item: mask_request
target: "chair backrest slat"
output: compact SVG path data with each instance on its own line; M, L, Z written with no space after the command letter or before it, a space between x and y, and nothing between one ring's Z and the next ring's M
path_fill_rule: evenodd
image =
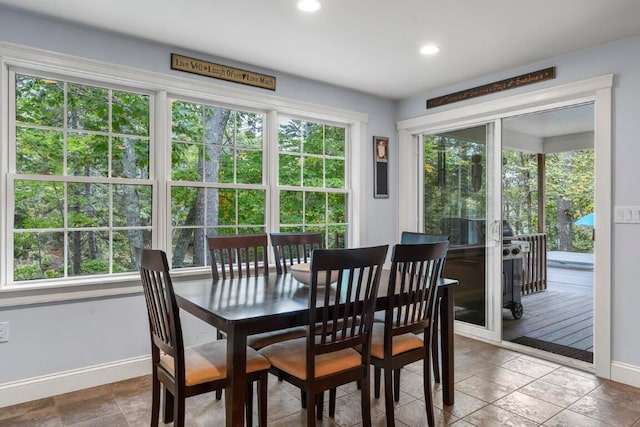
M322 233L310 232L289 232L287 233L271 233L270 236L273 249L276 268L278 274L286 274L290 266L294 264L308 262L312 251L316 249L324 248L324 237Z
M207 238L210 254L213 279L217 281L220 277L218 266L219 264L223 280L228 276L233 279L236 274L241 278L268 274L268 256L267 249L268 241L266 233L256 233L258 234L211 236Z

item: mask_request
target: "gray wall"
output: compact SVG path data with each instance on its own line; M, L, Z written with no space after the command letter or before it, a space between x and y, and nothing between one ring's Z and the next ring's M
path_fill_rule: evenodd
M640 37L624 39L601 46L529 65L427 93L423 93L401 101L398 106L397 119L401 120L517 94L577 81L610 73L614 74L612 116L612 177L613 184L612 193L614 206L629 206L640 205L640 191L637 160L640 156L640 111L638 97L640 91ZM640 370L640 344L637 329L640 294L638 282L637 257L640 238L640 224L612 224L612 231L612 338L612 362L622 362ZM452 104L429 111L425 109L425 101L430 98L500 80L550 66L556 66L556 79L545 82Z
M149 340L144 302L140 294L118 297L5 308L0 308L0 322L10 321L10 342L0 344L0 384L70 370L142 356L149 353ZM210 82L213 80L169 70L170 52L176 52L232 66L237 66L277 76L276 96L365 113L369 116L366 140L369 155L363 161L367 168L367 176L372 177L372 135L392 136L391 161L395 131L395 102L365 94L280 73L180 49L121 36L27 14L0 6L0 41L13 43L156 72ZM367 200L363 208L366 229L372 231L364 236L362 245L395 242L395 190L390 199L373 199L372 182L368 179L366 188ZM194 319L189 319L189 341L213 337L211 328ZM395 165L391 164L390 188L395 188ZM234 86L234 83L219 81L221 85ZM265 90L243 87L264 94Z

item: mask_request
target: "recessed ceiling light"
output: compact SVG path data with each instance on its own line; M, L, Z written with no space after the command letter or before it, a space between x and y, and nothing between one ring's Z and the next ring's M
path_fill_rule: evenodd
M307 12L313 12L318 10L321 6L320 2L317 0L300 0L297 5L300 10Z
M420 49L420 53L424 55L431 55L436 53L439 52L440 48L434 45L425 45Z

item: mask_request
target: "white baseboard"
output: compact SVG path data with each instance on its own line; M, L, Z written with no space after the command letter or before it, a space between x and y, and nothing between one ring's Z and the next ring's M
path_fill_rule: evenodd
M636 387L640 387L640 367L620 362L612 361L611 366L611 380Z
M0 384L0 408L39 399L128 379L150 374L151 370L150 356L130 359L74 370L8 383Z

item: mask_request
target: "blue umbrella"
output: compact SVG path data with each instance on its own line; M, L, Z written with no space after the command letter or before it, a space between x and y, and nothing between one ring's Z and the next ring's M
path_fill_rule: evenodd
M586 215L575 221L575 224L581 226L585 226L594 227L595 225L595 217L594 213L590 213Z

